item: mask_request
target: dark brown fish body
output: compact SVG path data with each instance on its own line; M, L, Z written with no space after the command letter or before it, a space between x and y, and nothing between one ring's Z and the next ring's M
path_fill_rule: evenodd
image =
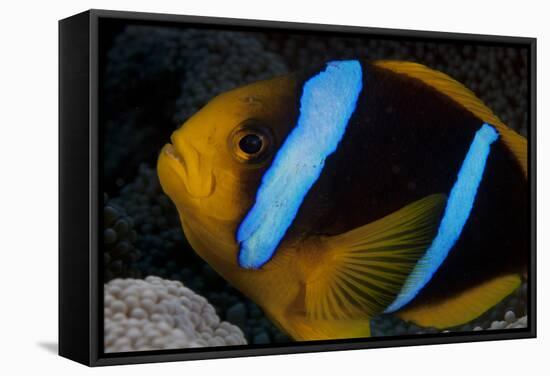
M364 89L338 150L328 158L322 174L307 196L287 237L305 233L336 235L374 221L435 192L450 192L457 178L457 174L475 135L484 121L446 95L417 79L363 62ZM411 305L436 302L503 274L527 271L529 240L528 196L526 178L515 156L499 138L492 146L471 214L459 239L430 282L424 287Z

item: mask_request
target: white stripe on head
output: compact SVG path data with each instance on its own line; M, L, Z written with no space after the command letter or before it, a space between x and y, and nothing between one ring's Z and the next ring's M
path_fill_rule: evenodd
M357 60L349 61L336 61L328 63L325 70L310 79L305 83L300 101L300 114L296 125L289 134L273 160L272 164L263 176L254 204L239 227L237 233L237 240L240 245L238 261L242 268L257 269L270 260L283 237L293 221L307 193L319 177L323 169L326 158L334 152L345 133L348 122L356 107L357 100L362 89L362 66Z

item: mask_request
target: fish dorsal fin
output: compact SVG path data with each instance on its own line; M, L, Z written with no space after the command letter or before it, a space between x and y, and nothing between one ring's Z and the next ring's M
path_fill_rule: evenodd
M480 285L471 288L454 296L437 303L408 308L396 313L399 317L407 321L411 321L418 325L425 327L433 327L441 329L452 327L466 323L478 317L503 299L519 287L521 283L521 277L517 274L509 274L492 279Z
M384 68L400 74L404 74L417 79L434 88L445 95L449 97L479 118L484 122L495 126L501 136L504 143L511 151L518 161L526 177L528 169L527 156L527 143L526 139L505 125L474 93L459 82L439 71L427 67L421 64L412 62L385 60L381 60L373 63L376 66Z
M381 219L339 235L321 238L318 246L324 251L321 261L305 282L305 300L307 316L314 320L347 320L361 318L365 319L381 312L393 301L416 263L425 252L435 235L446 200L446 196L442 194L434 194L408 205L397 211Z

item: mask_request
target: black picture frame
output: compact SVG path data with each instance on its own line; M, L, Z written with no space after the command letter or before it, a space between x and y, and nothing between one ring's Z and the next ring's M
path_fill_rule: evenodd
M101 10L90 10L59 21L59 355L89 366L217 358L375 348L528 338L536 338L536 71L536 39L531 38L419 31L346 26L175 15ZM529 111L528 115L530 208L531 239L528 293L529 324L527 328L474 333L448 333L407 337L376 338L292 343L283 345L255 345L227 347L106 354L102 353L102 282L99 271L101 264L98 254L101 224L99 206L103 199L100 178L101 154L101 131L98 126L98 26L100 18L110 18L156 22L163 24L173 23L249 29L271 29L348 34L394 38L406 37L421 40L462 41L520 46L528 49Z

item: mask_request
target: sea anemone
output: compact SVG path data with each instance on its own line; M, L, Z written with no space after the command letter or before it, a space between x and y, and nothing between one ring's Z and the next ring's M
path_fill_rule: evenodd
M137 234L134 228L134 221L123 209L109 200L108 196L104 193L103 222L104 227L103 240L104 281L108 281L115 278L128 277L135 277L139 275L139 271L131 266L140 258L140 252L134 245L137 239Z

